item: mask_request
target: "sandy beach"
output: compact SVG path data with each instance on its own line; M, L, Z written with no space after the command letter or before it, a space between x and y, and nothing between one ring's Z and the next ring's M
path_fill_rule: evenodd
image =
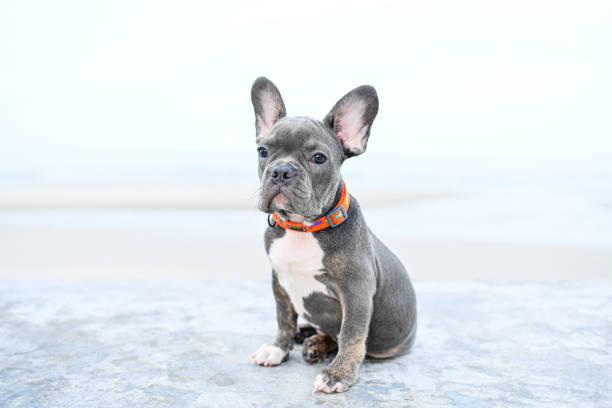
M214 210L237 209L254 209L257 191L256 184L233 180L220 180L202 185L154 186L47 186L2 188L0 196L0 211L42 210L57 209L136 209L152 210L159 209ZM394 189L381 189L374 190L358 187L350 191L359 197L360 201L369 207L373 207L449 197L455 195L451 193L441 193L406 191Z
M264 252L262 234L267 225L265 215L255 210L258 181L252 177L221 178L128 184L67 184L3 186L0 192L0 279L118 280L149 279L269 279L270 268ZM609 201L595 189L582 195L571 195L569 191L578 187L566 182L554 184L548 178L520 177L511 183L497 174L477 183L467 176L438 185L433 178L420 189L402 187L401 178L388 185L378 185L353 175L348 182L350 192L359 200L369 226L403 261L414 280L523 280L612 279L612 240L609 235L612 223Z
M118 280L165 279L269 279L270 269L263 247L262 233L266 226L265 216L253 210L73 210L0 211L0 279ZM385 229L375 211L371 211L374 232L401 258L414 280L514 280L518 281L584 279L612 279L612 249L605 245L592 245L440 239L418 239L400 231ZM378 210L383 214L388 210L384 207Z

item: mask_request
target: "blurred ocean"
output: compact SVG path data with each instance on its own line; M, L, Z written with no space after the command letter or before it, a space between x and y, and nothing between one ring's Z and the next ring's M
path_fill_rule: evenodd
M553 243L612 246L612 166L608 160L554 159L418 159L376 154L350 160L345 163L343 173L349 187L357 186L362 190L403 191L450 194L444 198L365 208L365 216L379 235L412 239L538 243ZM133 166L125 166L129 161L116 156L107 160L117 162L116 167L106 161L49 165L28 171L0 164L0 190L24 186L30 187L56 185L84 186L145 185L150 186L205 185L212 180L231 186L233 182L257 188L254 155L241 154L229 164L223 154L200 157L196 153L186 159L144 162L142 158L133 160ZM22 222L40 217L30 212L11 211L0 213L0 222ZM256 222L252 210L234 210L233 220L245 224ZM196 216L205 225L214 227L218 212L202 211ZM115 214L111 217L122 222L146 222L154 213L137 217ZM174 216L164 218L169 222L188 223L189 214L177 210ZM73 211L76 215L73 222L92 218L90 211Z

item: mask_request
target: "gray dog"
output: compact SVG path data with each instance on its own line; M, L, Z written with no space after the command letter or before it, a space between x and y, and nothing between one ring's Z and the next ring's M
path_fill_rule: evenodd
M349 193L339 171L344 160L365 151L372 124L378 110L378 99L375 89L369 86L358 87L341 98L322 121L306 117L287 117L283 101L277 87L263 76L254 82L251 93L256 119L256 141L258 146L260 189L257 208L269 214L269 226L265 233L265 247L272 266L272 285L277 307L278 330L275 339L259 348L251 357L253 364L273 366L286 361L295 342L304 342L303 357L309 363L322 361L326 355L337 350L337 355L314 381L314 391L345 392L356 380L363 357L388 358L404 354L412 347L416 332L416 303L413 287L401 262L367 227L358 202ZM311 324L297 328L297 315L302 317Z

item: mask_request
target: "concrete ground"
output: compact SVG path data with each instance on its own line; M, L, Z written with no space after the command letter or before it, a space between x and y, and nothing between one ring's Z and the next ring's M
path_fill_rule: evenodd
M0 407L307 407L311 406L332 407L612 407L612 281L586 282L507 283L416 281L419 312L419 332L412 353L394 360L364 362L358 382L346 393L334 395L312 394L312 382L324 364L309 366L302 359L298 345L285 365L269 368L249 365L249 354L273 336L275 325L273 301L269 281L193 281L81 282L0 281Z

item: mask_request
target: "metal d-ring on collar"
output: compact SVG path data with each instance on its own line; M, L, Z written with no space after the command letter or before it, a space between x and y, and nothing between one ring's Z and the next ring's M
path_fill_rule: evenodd
M274 228L277 224L273 217L273 214L269 214L267 219L268 223L268 225L272 228Z

